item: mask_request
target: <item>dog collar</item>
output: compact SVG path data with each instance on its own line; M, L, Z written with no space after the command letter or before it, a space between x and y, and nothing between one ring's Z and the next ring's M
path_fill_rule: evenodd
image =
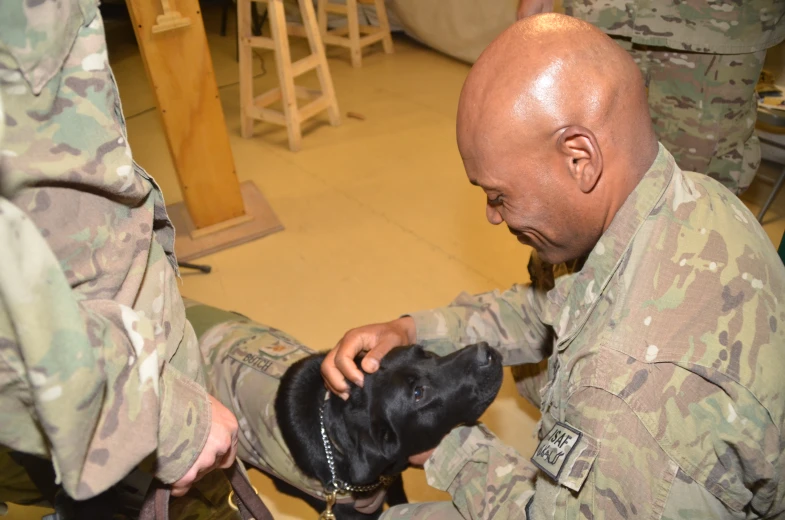
M333 452L333 447L326 430L324 418L324 408L329 398L329 390L325 396L324 404L319 408L320 424L320 430L326 457L331 476L331 480L325 488L326 494L337 493L364 493L372 491L382 486L388 487L394 480L394 478L382 475L376 483L368 485L356 486L347 483L337 478L335 463Z

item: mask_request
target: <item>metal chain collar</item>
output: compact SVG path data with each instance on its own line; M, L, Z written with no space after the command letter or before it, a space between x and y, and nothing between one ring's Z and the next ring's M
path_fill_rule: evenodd
M337 492L344 493L363 493L372 491L383 485L388 486L394 481L394 477L380 476L378 481L374 484L359 486L351 485L337 478L332 444L327 434L324 419L324 407L327 401L325 399L325 403L319 408L320 422L320 429L326 456L332 480L328 483L326 491L328 494Z

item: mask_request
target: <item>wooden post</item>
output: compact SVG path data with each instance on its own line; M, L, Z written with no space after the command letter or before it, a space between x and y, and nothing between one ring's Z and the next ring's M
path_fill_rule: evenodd
M226 227L231 220L238 219L238 223L245 218L244 202L237 176L202 19L198 0L149 0L126 0L145 67L153 88L186 206L195 228L201 229L213 226Z

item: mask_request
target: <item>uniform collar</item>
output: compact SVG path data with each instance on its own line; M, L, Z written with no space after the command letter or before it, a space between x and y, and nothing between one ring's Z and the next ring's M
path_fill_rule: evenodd
M554 323L552 325L557 334L559 349L563 348L584 324L596 303L604 292L612 276L628 257L627 253L634 238L647 218L658 211L667 188L677 168L674 157L659 143L658 153L650 168L613 218L612 222L588 256L581 270L573 275L559 277L555 282L555 287L547 294L550 303L560 310L553 314Z

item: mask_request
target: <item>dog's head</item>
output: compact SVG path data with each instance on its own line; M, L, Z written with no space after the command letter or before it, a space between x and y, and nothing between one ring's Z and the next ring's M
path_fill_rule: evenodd
M337 440L350 457L349 468L351 482L359 484L372 482L381 475L395 475L407 467L409 457L436 447L442 438L458 425L475 423L495 398L501 386L503 375L500 354L486 343L479 343L442 357L424 350L421 346L401 347L392 350L382 360L379 370L372 374L366 374L363 387L353 387L348 401L337 403L333 411L342 415L346 428ZM332 402L341 400L333 397Z

